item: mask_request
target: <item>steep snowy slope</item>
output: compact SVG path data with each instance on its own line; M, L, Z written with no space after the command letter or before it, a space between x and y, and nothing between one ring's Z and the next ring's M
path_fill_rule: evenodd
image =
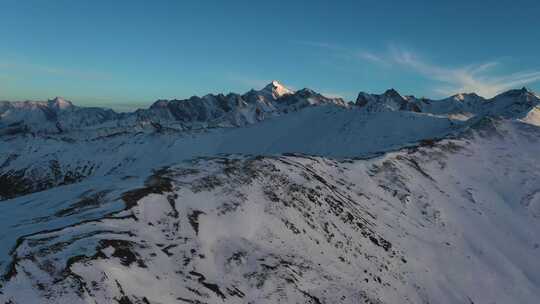
M425 98L417 99L413 97L411 100L424 112L440 115L449 114L461 114L466 116L464 117L470 117L482 112L482 109L486 100L484 98L473 93L460 93L442 100L430 100Z
M443 117L407 112L383 112L370 115L357 109L349 109L339 106L329 105L306 108L300 111L274 117L243 128L218 128L188 131L181 131L173 129L124 131L104 136L90 136L86 133L53 134L45 136L17 135L3 138L6 143L0 147L0 200L50 188L55 186L78 182L88 177L116 175L120 177L144 174L155 168L198 156L210 156L222 153L238 153L262 155L291 152L333 156L363 157L409 145L424 139L440 138L463 127L463 123Z
M127 178L117 184L99 178L1 202L2 232L27 234L14 245L6 241L7 233L1 240L8 265L0 296L0 301L13 303L353 303L535 303L540 296L540 240L536 231L540 230L540 164L537 160L540 143L540 128L523 122L485 118L476 122L458 137L400 150L369 160L338 159L302 156L253 157L236 155L183 161L156 171L142 184L138 178ZM22 210L32 210L32 206L47 209L46 216L14 215ZM84 190L85 203L72 199ZM106 209L115 213L104 217Z

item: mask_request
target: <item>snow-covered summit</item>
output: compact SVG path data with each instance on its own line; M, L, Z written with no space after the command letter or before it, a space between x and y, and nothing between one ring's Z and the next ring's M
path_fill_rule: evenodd
M294 92L277 81L273 81L260 90L252 90L242 95L234 93L225 94L208 94L203 97L193 96L188 99L158 100L147 110L137 110L137 121L150 121L168 125L181 123L183 127L207 127L211 126L230 127L237 127L255 123L270 117L278 116L287 113L298 111L306 107L324 105L346 106L346 102L338 98L329 98L312 90L305 89Z
M389 89L382 94L371 94L363 92L359 93L356 101L356 105L370 112L391 111L409 111L420 112L420 109L412 102L410 97L406 98L401 95L394 89Z
M55 98L48 101L48 107L58 110L65 110L74 107L71 101L65 100L64 98L60 97L55 97Z
M274 99L277 99L283 97L283 96L293 94L294 92L276 80L273 80L260 91L262 94L266 94L270 96Z
M454 95L450 98L454 98L456 100L464 102L466 101L475 100L484 100L484 98L480 96L475 93L459 93Z

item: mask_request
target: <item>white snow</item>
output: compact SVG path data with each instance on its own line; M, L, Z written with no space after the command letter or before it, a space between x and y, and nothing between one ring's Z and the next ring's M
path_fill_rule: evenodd
M540 230L540 117L537 97L525 90L513 90L487 100L469 93L434 102L403 96L393 90L381 95L365 95L370 108L352 107L309 90L291 91L277 82L270 83L272 96L250 92L245 95L208 95L171 109L169 101L159 102L144 112L123 114L97 108L79 108L60 98L47 102L0 103L0 178L2 194L26 185L17 198L0 197L0 269L5 278L0 281L0 303L111 303L129 300L134 303L409 303L535 303L540 296L540 240L536 232ZM178 120L176 110L188 111L189 122ZM204 111L205 119L193 119L198 110Z
M264 88L263 88L262 92L263 92L270 95L275 99L288 95L295 93L276 80L273 80L273 81Z

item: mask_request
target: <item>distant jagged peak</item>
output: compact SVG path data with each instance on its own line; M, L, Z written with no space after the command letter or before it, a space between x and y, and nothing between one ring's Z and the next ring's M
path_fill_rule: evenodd
M480 96L473 92L474 93L458 93L450 97L451 98L457 101L463 102L468 101L479 101L484 100L484 98Z
M403 97L397 90L392 88L387 90L381 94L371 94L363 92L360 92L358 96L356 101L356 105L369 111L379 112L380 111L388 111L407 110L412 107L408 104L416 99L414 97L408 98ZM414 110L417 111L416 107Z
M164 99L157 99L150 107L150 109L155 108L166 107L168 105L169 101L170 100Z
M416 96L412 95L403 95L405 96L402 96L405 100L410 101L414 101L419 99ZM421 97L420 99L422 99Z
M391 88L387 90L381 95L388 97L395 98L403 98L399 92L393 88Z
M361 91L358 95L357 99L356 100L356 105L363 107L367 105L369 103L377 99L376 95L364 92L365 91Z
M75 107L72 102L65 99L61 97L55 97L55 98L44 101L24 100L26 101L2 101L3 104L11 107L30 110L40 109L45 108L49 108L55 110L62 110L69 109Z
M398 91L393 88L390 88L381 94L377 94L369 93L362 91L360 92L358 97L362 98L371 99L380 99L383 97L388 98L392 98L405 99ZM415 96L410 96L413 97Z
M59 110L65 110L73 107L73 106L72 102L67 100L62 97L55 97L55 98L48 100L48 102L47 103L50 108L53 108Z
M278 81L277 80L273 80L260 91L260 92L265 93L270 95L275 99L279 98L286 95L290 95L294 93L294 92Z
M309 88L302 88L294 93L300 96L306 96L318 95L322 95Z
M503 97L519 97L524 96L536 97L536 96L532 91L525 87L520 88L522 89L512 89L501 93L492 98L495 99Z
M524 93L529 93L534 94L534 92L530 89L524 86L525 87L523 87L519 90Z

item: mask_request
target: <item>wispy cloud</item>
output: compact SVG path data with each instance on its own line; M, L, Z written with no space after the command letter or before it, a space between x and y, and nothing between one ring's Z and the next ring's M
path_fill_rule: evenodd
M501 65L501 62L494 61L452 68L442 66L427 62L411 52L400 49L392 48L390 59L396 63L408 68L440 83L432 89L438 93L447 95L459 92L475 92L483 96L490 97L507 90L533 83L540 80L540 71L522 71L503 75L499 75L494 72L495 68Z
M360 51L356 51L354 54L356 58L367 61L371 62L385 66L390 66L390 62L383 56L368 51L362 50Z
M384 58L380 55L370 51L363 49L353 49L345 47L335 44L323 42L305 41L297 41L294 43L301 45L314 48L323 49L333 53L338 56L350 59L358 59L372 62L384 65L388 64Z
M392 46L382 52L374 52L366 50L347 48L327 43L307 42L303 42L304 45L308 45L325 49L339 54L386 68L399 67L418 74L434 82L430 90L441 95L449 95L462 92L474 92L486 97L491 97L497 94L510 89L523 86L540 81L540 70L520 71L508 74L502 74L498 73L496 68L502 66L501 62L495 61L491 61L455 67L449 67L430 62L413 52L400 47Z

